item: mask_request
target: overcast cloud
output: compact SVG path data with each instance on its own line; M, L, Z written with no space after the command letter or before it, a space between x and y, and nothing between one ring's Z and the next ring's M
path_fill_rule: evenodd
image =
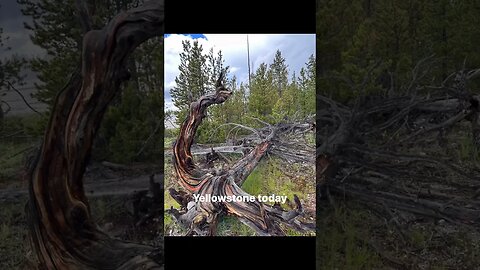
M23 27L25 22L31 23L31 18L24 16L21 11L21 6L14 0L2 0L0 3L0 27L3 28L3 36L8 38L4 44L12 49L8 50L0 50L0 58L8 57L14 54L26 57L42 56L45 55L45 51L41 48L33 44L29 36L33 33Z
M190 40L192 43L195 38L203 46L203 50L206 54L212 47L215 55L221 49L225 61L225 65L230 67L230 76L235 75L239 83L248 81L247 46L247 35L239 34L216 34L194 35L183 35L173 34L165 36L165 110L175 110L170 94L170 90L175 86L175 79L179 74L178 67L180 63L180 59L179 54L183 51L182 40ZM277 50L281 51L283 56L286 60L289 70L289 78L294 72L298 75L300 70L308 60L309 55L315 54L315 35L311 34L289 34L285 35L271 34L248 34L250 49L250 60L252 64L252 74L261 63L271 64Z
M0 0L0 26L3 30L4 43L5 47L0 49L0 58L2 61L14 55L26 58L38 57L42 57L46 54L43 49L33 44L30 38L32 31L25 29L24 22L31 23L31 18L24 16L21 11L21 7L16 0ZM26 67L22 72L25 77L22 85L16 85L17 89L21 92L29 104L39 111L44 111L47 106L33 98L32 95L36 90L33 84L38 81L36 74L30 68ZM11 90L5 93L6 95L2 96L2 100L8 103L11 109L8 115L18 115L32 112L26 105L18 94Z

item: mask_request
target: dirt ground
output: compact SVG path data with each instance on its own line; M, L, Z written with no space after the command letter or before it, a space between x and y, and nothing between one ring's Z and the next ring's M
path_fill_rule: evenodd
M133 197L139 191L148 190L149 184L149 173L153 170L112 170L96 164L87 170L85 182L85 191L88 197L93 217L99 228L113 237L124 240L156 246L163 246L163 217L154 218L138 226L133 213ZM28 228L25 208L28 199L27 184L22 182L15 182L0 190L0 205L2 209L0 213L0 269L35 269L36 264L35 257L30 247ZM155 182L163 181L163 174L155 174Z

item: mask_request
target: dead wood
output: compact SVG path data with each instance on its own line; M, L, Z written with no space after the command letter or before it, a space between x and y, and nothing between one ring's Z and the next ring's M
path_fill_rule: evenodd
M397 211L403 211L436 219L443 219L454 223L480 227L480 204L475 201L476 193L480 185L479 169L475 166L469 166L447 155L437 154L428 148L435 147L445 152L447 136L451 130L464 128L467 122L471 129L472 144L476 146L480 140L479 115L479 98L468 89L468 81L478 74L478 70L467 71L461 70L452 74L438 86L422 85L419 79L428 71L421 68L421 63L412 72L412 81L389 95L360 94L354 101L344 104L323 95L317 95L317 102L320 109L317 118L317 159L318 198L322 198L327 193L344 198L348 197L369 205L373 203Z
M163 34L164 0L148 2L141 6L119 14L104 29L87 31L84 37L81 66L74 73L66 86L57 96L45 134L41 149L35 159L29 166L29 217L32 242L42 269L162 269L162 250L147 246L113 239L98 229L91 216L89 204L84 192L83 179L86 166L91 153L93 142L103 116L109 104L119 90L122 83L129 78L126 62L129 56L136 47L148 39Z
M191 150L195 134L203 119L209 106L221 104L229 98L232 92L223 85L223 74L221 74L217 82L215 92L201 97L190 105L190 112L180 128L180 133L173 147L173 162L177 180L186 191L169 190L170 195L181 205L180 209L173 209L167 210L179 223L187 228L189 235L215 235L219 218L224 215L231 215L236 217L245 224L249 226L261 235L285 235L284 229L279 225L284 225L302 231L310 231L314 229L314 225L311 221L305 220L303 209L299 200L295 196L295 204L291 210L286 210L277 205L268 205L257 200L249 201L228 201L220 202L193 200L194 196L250 196L240 188L244 181L266 154L273 151L282 152L281 145L278 141L281 136L289 134L306 132L312 128L311 124L302 123L270 125L262 129L255 129L243 127L252 132L251 137L244 139L244 144L252 147L250 151L228 168L221 170L216 170L206 167L201 167L195 164ZM310 152L313 158L313 150Z

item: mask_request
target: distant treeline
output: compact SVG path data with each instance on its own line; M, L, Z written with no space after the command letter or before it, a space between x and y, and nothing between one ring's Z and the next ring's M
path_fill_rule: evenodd
M107 110L94 146L94 159L125 163L136 161L156 161L163 156L163 42L163 38L159 37L145 42L136 50L128 61L128 70L130 74L130 80L121 86L121 90ZM72 76L73 72L78 72L84 31L78 17L76 5L72 4L60 5L51 1L18 0L24 15L31 18L31 22L26 23L25 27L33 32L31 36L33 43L46 51L49 57L27 59L27 64L36 74L39 80L35 86L38 90L32 95L37 99L47 104L51 108L59 91L63 89ZM93 11L91 21L93 29L101 29L117 14L123 10L138 6L139 2L134 0L120 0L116 1L98 1L88 4Z
M306 61L305 65L297 75L289 69L287 61L282 55L281 51L277 50L272 63L262 63L252 72L250 85L246 82L238 83L235 75L225 83L233 92L232 98L220 106L212 106L209 111L209 115L204 121L198 132L198 142L221 142L239 132L231 130L234 126L224 125L228 123L234 123L252 126L264 125L260 121L272 123L294 119L300 119L315 113L315 94L316 60L313 54ZM174 113L178 125L185 119L190 103L212 90L216 80L221 71L225 71L224 60L220 50L216 56L211 49L207 54L203 52L202 46L196 41L183 41L183 51L180 55L181 63L179 67L180 73L176 78L176 85L171 91L172 100L179 110Z
M480 67L480 54L478 48L480 37L480 1L435 0L391 0L387 1L371 0L319 0L318 4L317 21L317 49L319 80L319 89L321 93L345 101L355 94L355 85L359 88L368 76L366 90L383 94L405 91L408 87L408 82L412 80L412 72L419 62L417 75L428 74L421 79L426 84L437 84L441 82L453 72L464 68L471 69Z

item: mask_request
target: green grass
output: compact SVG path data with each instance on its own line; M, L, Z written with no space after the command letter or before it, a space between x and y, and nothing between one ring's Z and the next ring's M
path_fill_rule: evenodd
M263 178L263 174L261 168L257 167L247 178L243 184L242 189L246 192L252 195L255 195L262 194L263 187L264 185Z
M26 151L32 147L32 143L20 142L0 142L0 187L13 183L18 183L21 177L25 162L24 157Z
M31 256L29 244L28 234L24 210L25 201L20 202L10 203L2 203L1 207L0 216L0 269L20 269L24 266L26 262L33 260Z
M184 231L186 231L186 230L177 224L176 223L173 217L169 214L165 212L164 215L164 228L165 232L169 231L172 229ZM172 207L176 209L180 209L180 205L166 192L164 198L164 207L165 211L171 208Z
M129 212L128 208L131 204L127 197L121 196L105 196L103 197L97 197L89 199L89 203L92 217L97 224L101 225L105 223L114 221L119 222L123 224L129 224L132 222L133 214Z
M436 225L426 220L402 228L404 238L396 227L383 216L371 211L355 202L341 201L336 202L336 208L323 201L319 205L319 214L317 218L317 269L458 269L477 269L480 264L480 244L478 240L479 233L471 229L457 227L452 224ZM401 267L390 260L395 260L405 265Z
M298 196L300 200L304 200L308 192L315 193L315 188L313 184L308 187L304 186L306 179L293 179L289 176L285 175L280 169L283 165L277 160L271 158L267 161L262 161L248 177L242 185L242 189L252 195L269 195L273 194L282 196L286 196L289 200L293 201L294 194ZM283 168L287 171L292 172L296 171L295 165L290 165L290 168ZM282 205L282 207L289 207L286 205Z
M43 129L45 124L45 118L38 115L34 114L20 117L9 117L5 118L0 126L0 188L13 183L18 184L21 177L25 162L24 158L26 153L34 147L43 133Z
M227 216L222 218L218 225L217 230L217 235L220 236L252 236L256 235L256 232L248 226L244 224L236 218L231 216Z
M428 236L426 231L421 228L415 228L411 230L409 234L410 239L409 239L411 244L416 248L422 250L426 248Z
M468 133L463 136L458 138L458 150L457 150L459 158L463 161L472 161L476 163L479 161L479 153L473 142L472 137L470 133Z
M178 188L173 178L173 168L169 158L165 157L166 163L165 161L164 168L165 173L164 182L165 191L164 196L164 209L167 210L172 207L177 209L181 206L169 195L168 190L169 187L173 187ZM177 224L171 215L165 212L164 217L164 231L167 232L172 230L186 232L186 230ZM175 134L178 129L166 129L165 134L164 145L165 149L170 149L172 146L174 140L176 139Z
M353 211L342 207L335 210L327 210L318 217L317 242L317 269L344 269L348 270L359 269L372 269L381 265L380 259L376 254L369 246L368 241L368 237L371 232L365 218L365 213L358 211Z
M33 136L35 137L43 135L46 124L48 120L45 116L41 116L36 114L27 114L29 115L15 116L11 116L4 118L3 122L3 126L0 126L0 133L4 135L11 134L18 131L22 131L23 135Z
M264 195L268 196L273 194L287 197L292 202L295 194L303 201L307 197L307 193L315 193L315 184L314 180L305 178L301 176L292 178L291 176L295 175L295 171L303 169L290 164L287 168L277 160L273 158L270 158L262 161L248 177L242 185L242 189L253 196ZM217 230L217 235L228 236L228 235L235 236L250 236L255 235L255 231L234 217L227 216L220 219ZM165 163L165 202L164 206L166 210L172 207L179 209L179 205L168 193L168 188L172 187L180 189L174 178L173 169L171 163ZM172 230L177 231L181 231L180 226L174 221L170 215L166 213L164 220L166 233ZM301 233L289 228L284 228L287 235L295 236L312 235L308 233ZM283 166L283 170L293 175L285 175L280 168ZM289 205L285 204L281 206L289 210ZM314 177L313 170L311 177ZM304 183L312 182L308 184Z
M164 211L165 209L164 218L164 229L165 235L171 231L179 231L185 234L186 229L178 225L172 216L168 213L166 211L172 207L176 209L180 209L180 205L172 198L168 192L169 187L173 187L178 190L178 186L173 178L173 168L171 162L165 162L164 169L164 185L165 189L164 198Z
M25 211L25 205L28 198L24 198L20 202L1 202L0 207L0 269L24 269L27 265L31 267L25 269L35 269L36 260L30 246L29 235ZM152 229L133 228L132 218L125 205L126 199L125 197L110 196L112 197L91 198L89 201L92 216L96 224L102 227L105 223L110 223L114 226L111 230L119 233L118 238L129 241L146 244L154 244L156 240L157 234L151 233ZM160 223L159 228L163 228Z

